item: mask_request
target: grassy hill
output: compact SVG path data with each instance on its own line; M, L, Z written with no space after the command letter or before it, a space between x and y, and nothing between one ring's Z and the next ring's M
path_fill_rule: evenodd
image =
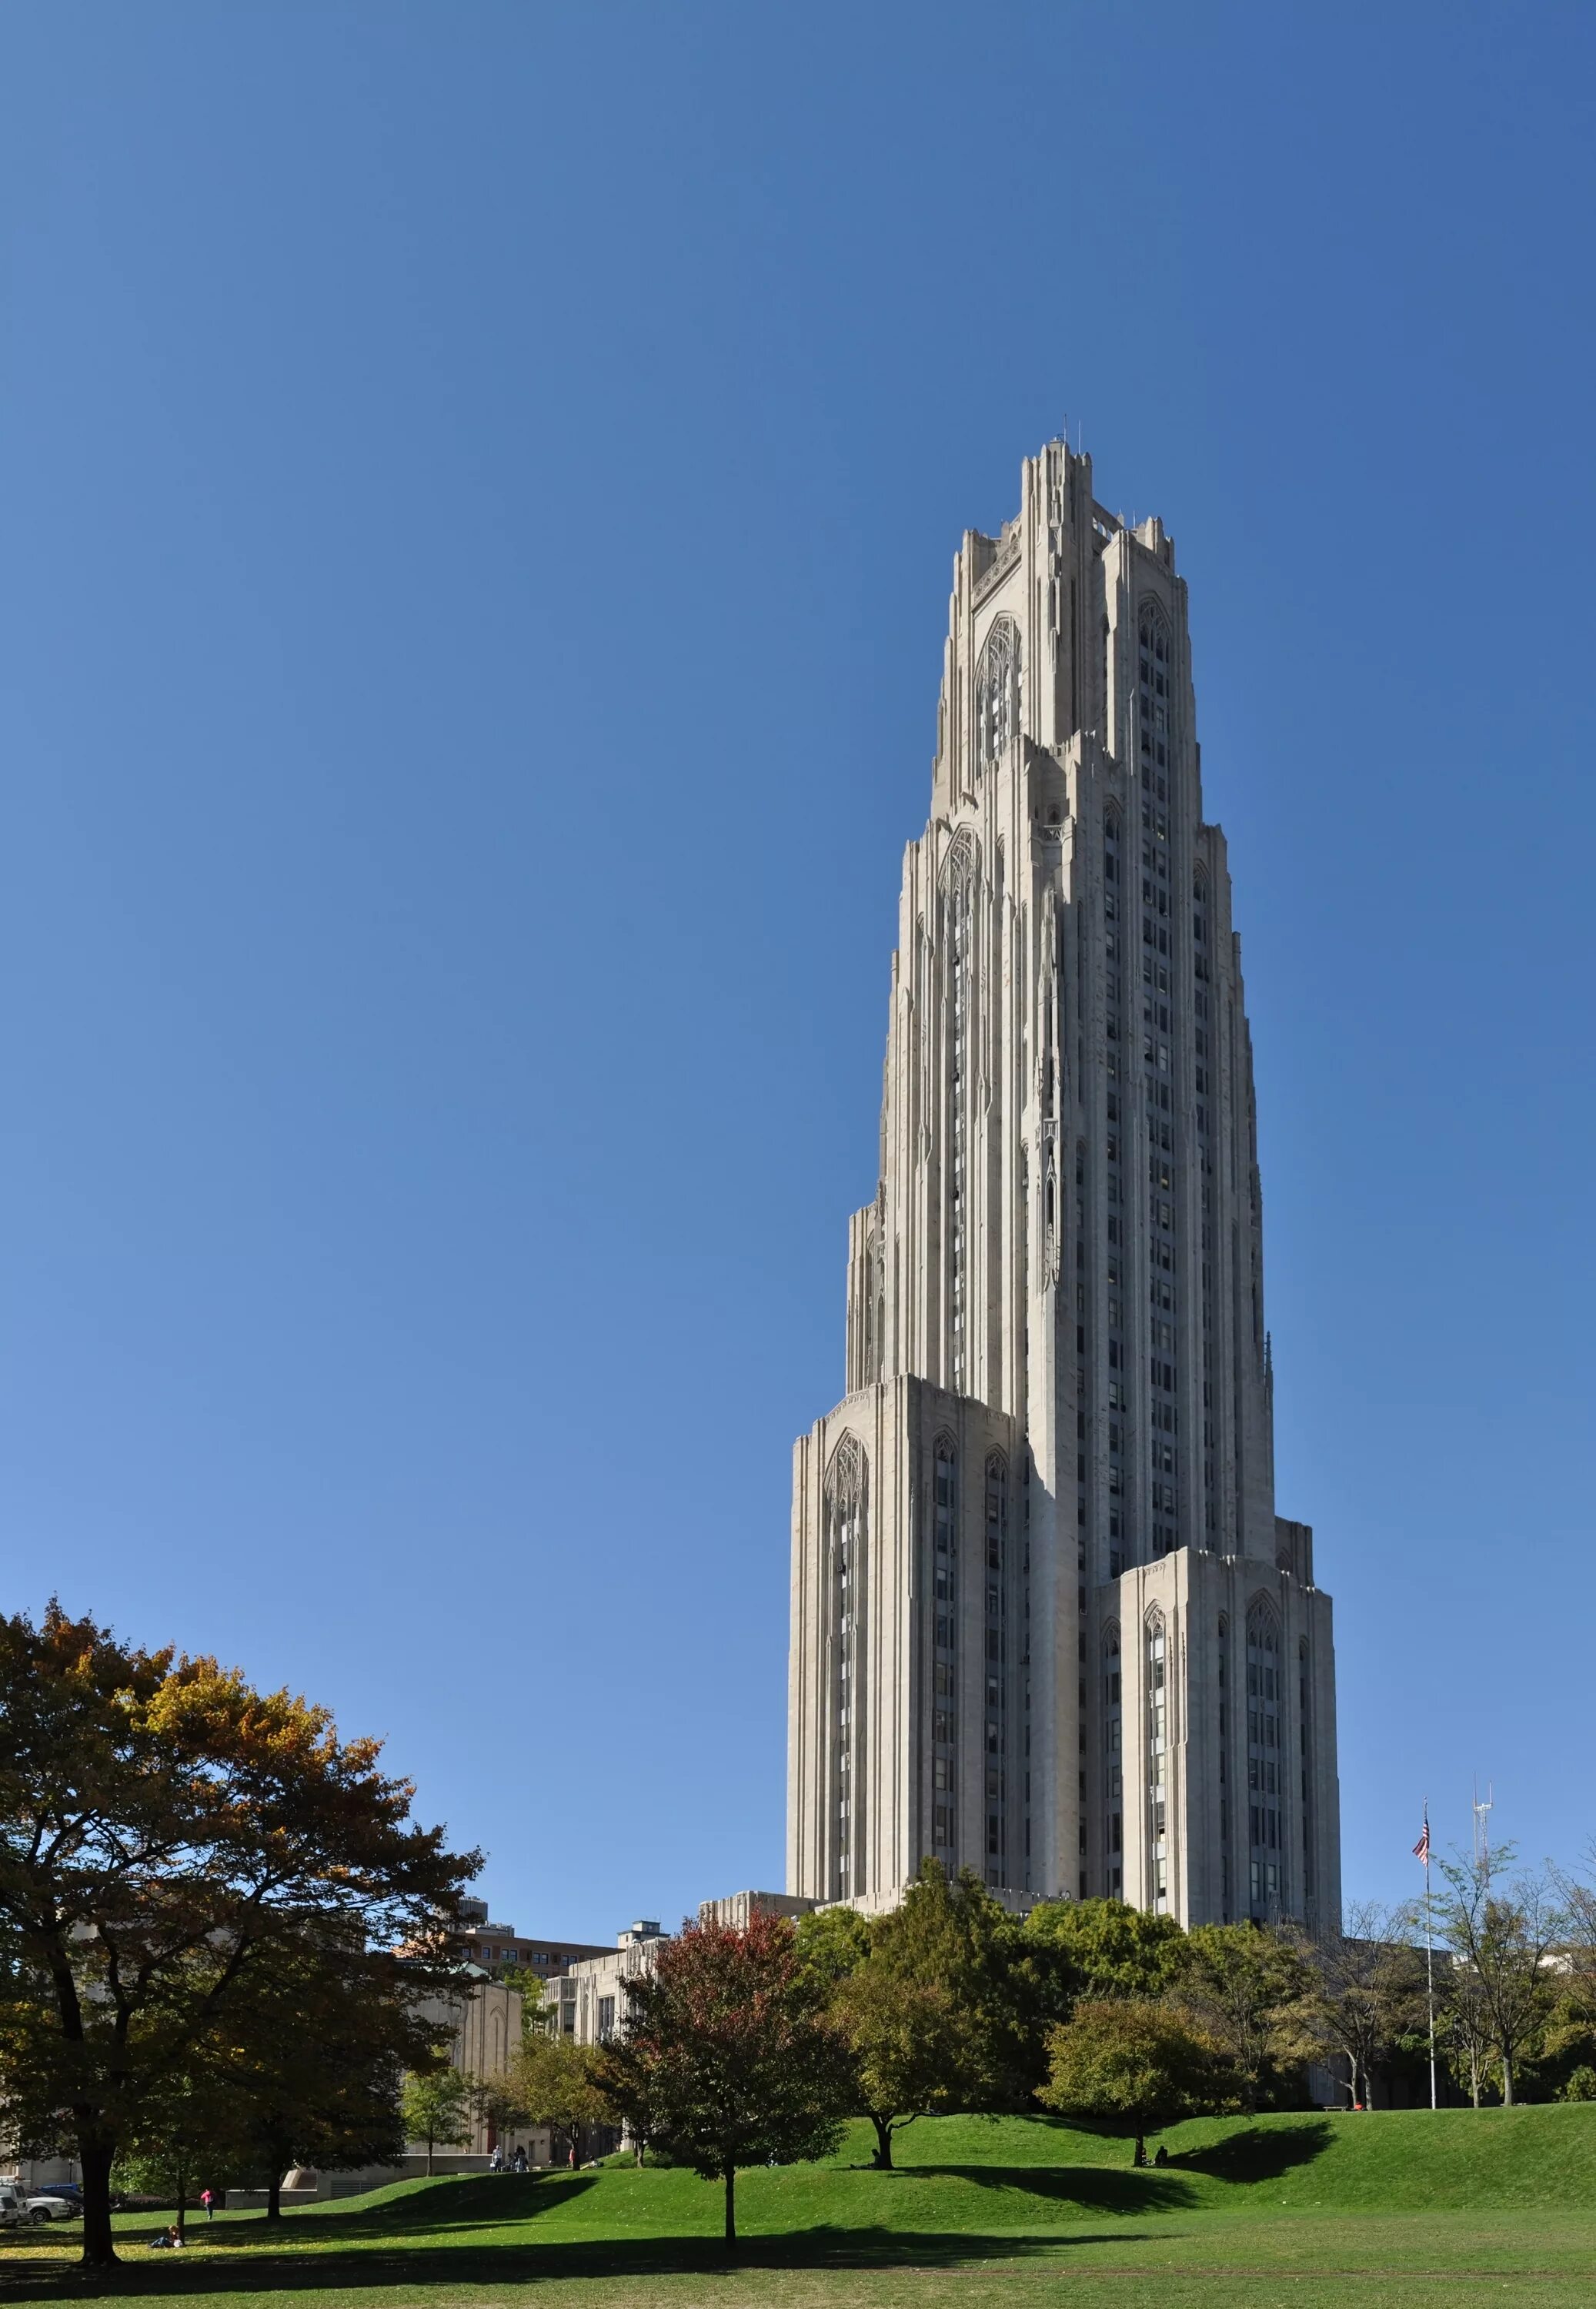
M1043 2117L924 2118L898 2137L895 2173L868 2170L869 2128L855 2126L838 2156L822 2164L747 2171L738 2177L738 2225L746 2235L889 2228L920 2233L1045 2228L1100 2217L1207 2211L1266 2216L1286 2210L1357 2212L1596 2210L1596 2104L1501 2109L1194 2120L1159 2135L1170 2152L1168 2167L1135 2171L1125 2139ZM412 2227L424 2209L455 2220L527 2220L539 2235L587 2239L715 2234L720 2220L720 2192L685 2170L615 2164L587 2173L407 2183L350 2205L323 2206L304 2218Z
M1135 2172L1124 2139L1043 2118L923 2120L900 2137L897 2173L870 2171L868 2128L856 2127L837 2157L822 2165L746 2171L738 2180L740 2247L729 2266L719 2240L720 2192L686 2171L617 2164L589 2172L418 2181L296 2212L274 2229L252 2212L195 2224L185 2255L144 2255L151 2216L120 2222L126 2262L106 2288L122 2298L199 2309L261 2309L288 2293L319 2309L504 2309L517 2289L534 2284L541 2309L1027 2309L1066 2296L1074 2309L1401 2309L1445 2290L1448 2309L1500 2299L1505 2286L1540 2309L1586 2309L1596 2296L1596 2106L1198 2121L1168 2131L1169 2166ZM81 2296L73 2232L57 2227L0 2239L0 2305Z

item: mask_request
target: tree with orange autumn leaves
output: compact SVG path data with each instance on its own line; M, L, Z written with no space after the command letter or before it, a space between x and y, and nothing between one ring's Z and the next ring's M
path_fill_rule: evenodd
M442 1831L410 1820L411 1786L380 1770L378 1742L341 1739L328 1712L285 1691L263 1694L213 1659L140 1648L52 1604L37 1626L24 1615L0 1616L0 2125L20 2140L71 2140L82 2169L84 2263L112 2264L111 2161L186 2070L248 2038L254 1997L304 1966L338 1967L341 1949L387 2018L450 1985L443 1930L479 1858L446 1850Z

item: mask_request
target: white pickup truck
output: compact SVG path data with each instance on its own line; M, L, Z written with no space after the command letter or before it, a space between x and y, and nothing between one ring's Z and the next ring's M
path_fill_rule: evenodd
M0 2228L30 2226L49 2216L34 2211L31 2201L22 2198L13 2183L0 2181Z

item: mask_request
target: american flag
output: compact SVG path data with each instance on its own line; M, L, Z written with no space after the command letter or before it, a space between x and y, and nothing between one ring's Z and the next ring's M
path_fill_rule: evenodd
M1412 1848L1414 1856L1428 1866L1430 1855L1430 1838L1428 1820L1426 1816L1419 1839Z

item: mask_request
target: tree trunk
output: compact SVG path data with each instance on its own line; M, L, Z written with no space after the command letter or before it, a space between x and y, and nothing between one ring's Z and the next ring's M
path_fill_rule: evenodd
M876 2130L877 2143L874 2162L876 2170L893 2170L892 2135L891 2119L872 2114L871 2121Z
M427 2175L430 2178L434 2173L434 2142L433 2138L429 2133L427 2139Z
M280 2221L282 2217L280 2199L281 2181L281 2168L280 2161L274 2158L268 2178L266 2218L269 2222Z
M725 2241L729 2246L737 2241L735 2206L736 2167L729 2162L725 2168Z
M79 2153L83 2222L82 2264L91 2268L108 2268L117 2265L111 2225L110 2181L113 2150L108 2143L91 2145L79 2136Z
M1513 2070L1512 2055L1505 2051L1502 2059L1503 2086L1503 2106L1514 2106Z
M179 2236L185 2241L185 2219L187 2199L185 2173L180 2173L177 2191L177 2225Z
M1133 2163L1135 2167L1144 2167L1147 2162L1145 2149L1145 2135L1142 2131L1138 2131L1135 2135Z

